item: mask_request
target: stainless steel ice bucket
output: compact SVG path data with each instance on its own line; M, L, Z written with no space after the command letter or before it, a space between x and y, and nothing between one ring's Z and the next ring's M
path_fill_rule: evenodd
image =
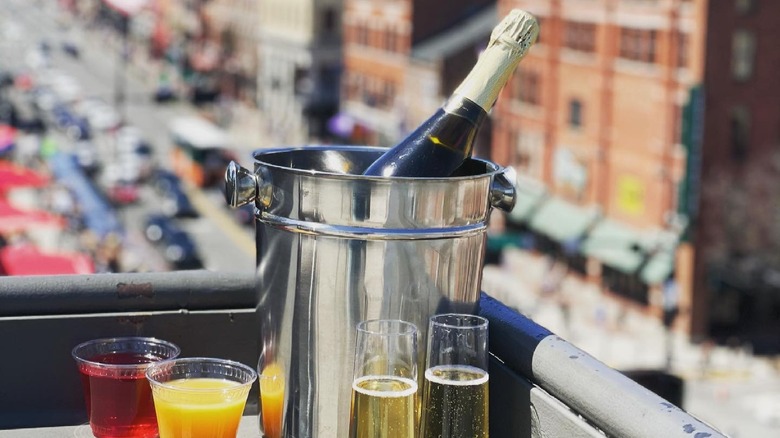
M381 148L346 146L316 146L256 151L253 172L231 163L226 174L226 196L233 207L254 201L256 220L258 310L262 321L258 336L262 344L257 372L267 374L270 367L283 377L284 393L280 428L284 437L309 438L348 437L353 360L356 323L370 319L401 319L417 324L420 335L419 370L423 370L427 321L432 314L444 312L475 312L479 296L487 225L492 206L510 211L514 203L514 177L511 172L485 160L470 159L457 171L457 176L446 178L381 178L360 176L361 172L383 152ZM261 426L273 426L270 401L264 399L261 375Z

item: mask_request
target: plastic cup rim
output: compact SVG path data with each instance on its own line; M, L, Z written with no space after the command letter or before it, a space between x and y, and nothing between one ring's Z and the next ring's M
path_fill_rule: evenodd
M72 357L79 363L88 365L94 367L129 370L134 369L144 369L155 363L175 359L181 352L180 347L173 343L159 338L151 337L131 336L127 337L98 338L83 342L75 346L71 351ZM122 342L128 341L141 341L153 343L173 349L174 353L173 357L140 364L111 364L98 362L78 356L76 351L86 346L99 343Z
M180 392L207 393L227 392L232 391L252 385L258 377L257 372L252 368L240 362L227 359L223 359L210 357L183 357L181 358L174 358L152 363L145 371L145 376L151 385L169 390ZM230 388L211 389L205 388L183 388L174 386L167 383L173 381L187 379L173 379L167 382L161 382L152 376L155 369L165 366L172 366L178 363L194 363L196 362L209 362L222 365L228 365L242 370L248 373L252 378L246 382L237 382L233 380L238 386Z

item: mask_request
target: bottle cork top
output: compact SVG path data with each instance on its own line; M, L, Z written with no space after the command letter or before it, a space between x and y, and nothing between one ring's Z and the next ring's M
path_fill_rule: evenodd
M498 43L504 44L512 48L516 55L523 57L536 40L539 33L539 26L537 21L531 14L519 9L513 9L493 30L488 47L490 47Z
M497 98L502 88L506 84L520 60L524 57L535 42L539 32L539 26L537 20L530 14L519 9L514 9L493 29L490 40L486 48L481 54L472 70L456 90L448 105L457 106L459 98L466 98L482 107L486 112L490 110ZM452 109L447 106L445 110Z

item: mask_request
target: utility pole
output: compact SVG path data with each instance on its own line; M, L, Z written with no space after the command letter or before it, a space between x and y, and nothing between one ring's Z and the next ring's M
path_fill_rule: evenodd
M122 120L126 118L126 89L127 83L126 78L129 56L129 36L130 16L120 12L119 27L121 42L120 49L115 71L114 96L114 103L115 107L119 113Z

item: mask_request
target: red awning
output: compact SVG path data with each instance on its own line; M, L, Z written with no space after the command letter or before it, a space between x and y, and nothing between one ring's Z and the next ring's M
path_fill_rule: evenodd
M72 274L87 274L94 273L94 264L88 256L80 253L64 253L54 254L44 253L32 245L13 245L0 248L0 269L7 275L49 275Z
M61 217L45 211L41 211L21 210L11 205L5 200L0 198L0 234L5 233L11 233L26 230L37 227L52 226L60 228L64 226L65 221Z
M7 161L0 161L0 192L7 190L14 187L41 187L45 186L50 182L48 177L33 170L15 165Z

